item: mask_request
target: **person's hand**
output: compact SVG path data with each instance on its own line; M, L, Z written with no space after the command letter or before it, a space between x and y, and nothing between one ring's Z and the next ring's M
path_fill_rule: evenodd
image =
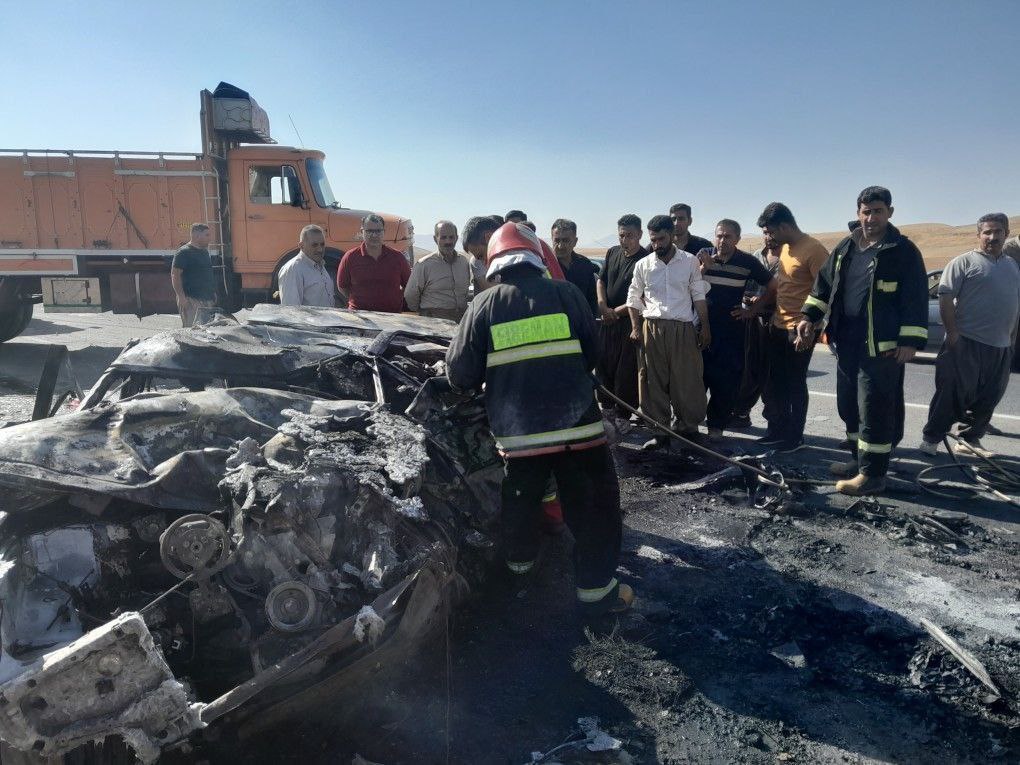
M950 347L954 346L960 338L959 332L953 332L947 331L945 338L946 344Z
M799 351L811 348L814 342L814 328L812 322L806 319L800 321L796 327L796 332L795 349Z
M698 347L703 350L708 348L711 344L711 331L707 323L705 323L700 326L698 341Z
M911 346L898 346L895 350L887 352L887 355L892 355L898 364L904 364L912 360L916 354L917 349Z
M634 327L629 335L629 339L633 342L639 345L641 344L641 336L640 331L638 327Z
M754 318L757 314L752 308L745 308L740 307L732 309L730 316L737 320L749 320Z
M605 302L598 304L599 313L603 321L610 323L617 321L619 317L614 309L610 308Z

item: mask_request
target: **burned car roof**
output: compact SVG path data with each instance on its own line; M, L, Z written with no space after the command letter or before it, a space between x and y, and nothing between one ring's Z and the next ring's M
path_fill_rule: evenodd
M414 337L451 339L457 326L455 322L442 319L406 314L299 306L284 306L272 304L260 304L253 308L248 319L250 324L267 324L298 329L311 329L341 333L374 335L380 332L400 332Z
M356 692L359 668L385 654L395 661L434 628L439 607L481 576L494 554L501 469L480 397L454 394L445 383L441 359L452 323L404 316L267 307L250 323L223 318L200 327L155 335L124 350L76 412L0 430L0 639L0 739L46 758L70 752L87 743L119 736L146 762L213 722L282 719L341 691ZM153 378L177 378L195 390L145 391Z

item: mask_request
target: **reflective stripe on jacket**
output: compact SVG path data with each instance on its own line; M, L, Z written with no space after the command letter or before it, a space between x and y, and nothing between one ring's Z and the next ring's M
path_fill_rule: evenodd
M502 454L509 457L524 456L596 446L607 442L601 416L594 397L594 384L591 372L597 361L596 325L583 294L572 283L545 278L534 268L523 266L502 272L501 283L478 295L471 303L445 356L450 384L460 389L479 389L484 381L486 406L493 435Z
M917 247L891 224L875 256L875 265L866 303L867 329L867 348L870 356L876 356L900 346L922 349L927 345L928 325L928 283L923 257ZM830 336L836 335L842 311L843 292L839 289L852 259L858 223L851 226L851 234L837 245L816 278L815 284L802 309L802 313L813 323L828 321Z

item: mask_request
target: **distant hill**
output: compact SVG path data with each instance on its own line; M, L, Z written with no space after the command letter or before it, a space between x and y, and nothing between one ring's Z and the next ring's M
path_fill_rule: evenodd
M942 268L955 256L975 248L977 244L975 224L956 226L937 223L920 223L918 224L905 224L899 227L902 233L912 240L922 251L928 271ZM830 250L848 233L844 230L836 232L810 233ZM749 251L759 248L763 242L760 235L746 236L740 241L740 248ZM606 248L578 248L579 252L586 255L603 255ZM1020 216L1012 216L1010 220L1010 229L1013 235L1020 231ZM608 247L615 243L610 236L596 242L609 241Z

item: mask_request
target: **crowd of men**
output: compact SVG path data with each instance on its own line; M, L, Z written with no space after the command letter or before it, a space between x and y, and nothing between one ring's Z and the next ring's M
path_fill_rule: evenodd
M824 332L837 357L836 395L850 459L830 465L839 492L852 495L881 493L893 450L904 436L904 366L927 344L929 287L920 250L890 222L894 210L890 190L872 185L859 194L849 234L830 252L817 240L801 231L790 208L776 201L766 206L757 220L764 246L752 254L738 248L743 230L736 220L719 220L709 241L691 233L692 207L681 203L647 221L648 249L642 246L642 220L630 213L617 220L619 245L608 249L602 268L577 252L577 225L561 217L551 226L551 248L521 210L469 219L461 232L447 219L434 225L435 251L413 262L383 243L384 219L371 213L362 220L362 243L342 256L334 281L324 264L324 232L314 224L300 231L301 251L279 271L280 303L333 307L337 296L348 309L415 313L460 322L447 355L448 378L453 388L484 389L492 433L507 464L502 504L510 570L522 575L534 564L543 509L554 496L575 539L578 598L583 607L610 612L630 606L634 592L615 578L621 531L618 480L607 445L604 416L625 428L637 410L690 441L718 442L726 429L750 426L750 412L760 396L767 425L758 445L785 454L803 448L809 397L806 377L814 345ZM938 294L946 338L936 362L936 389L919 449L932 456L954 424L961 423L959 451L988 455L980 441L1007 386L1020 315L1020 237L1009 238L1008 217L996 212L978 219L976 248L954 259L943 272ZM173 283L186 327L206 297L187 292L202 241L194 235L174 260ZM643 445L648 451L670 446L670 437L658 434ZM466 255L456 252L458 237Z

